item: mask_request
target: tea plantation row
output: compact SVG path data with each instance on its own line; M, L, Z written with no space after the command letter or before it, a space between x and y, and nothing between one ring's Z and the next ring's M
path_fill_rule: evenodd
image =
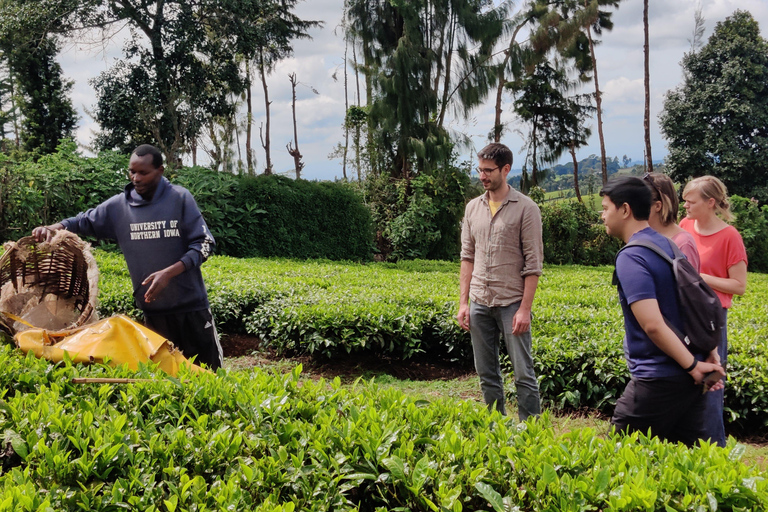
M460 329L454 319L458 296L458 263L416 261L362 265L332 262L214 257L203 266L212 307L221 331L249 331L281 351L309 352L319 356L335 357L348 352L371 351L381 355L404 358L425 354L471 364L472 358L468 334ZM610 285L611 267L547 266L534 305L534 353L543 399L548 408L594 408L610 414L629 377L622 353L623 322L615 288ZM726 391L727 420L730 430L750 435L768 430L768 275L750 273L747 294L736 299L729 315L729 381ZM137 311L133 309L129 278L121 256L100 252L96 253L102 273L99 311L104 315Z
M692 449L638 436L601 435L589 428L557 435L546 418L519 425L476 403L441 400L431 403L416 401L398 391L364 383L345 389L339 383L300 379L300 367L287 375L266 374L260 370L212 374L182 374L179 379L165 378L143 368L136 374L101 366L53 365L0 344L0 511L245 511L459 511L468 510L523 511L645 510L666 511L764 510L768 505L768 480L739 460L743 447L732 442L724 449L706 444ZM132 384L74 384L72 378L79 377L137 377L151 380Z

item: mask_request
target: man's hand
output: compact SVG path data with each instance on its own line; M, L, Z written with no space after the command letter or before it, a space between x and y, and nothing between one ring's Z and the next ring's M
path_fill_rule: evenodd
M50 241L57 230L63 229L64 226L60 223L50 225L46 226L39 226L33 229L31 234L37 242Z
M512 325L513 329L512 334L518 336L525 332L530 331L531 321L531 315L530 311L522 308L518 309L513 318L513 323Z
M460 305L459 310L457 316L458 323L461 328L468 331L470 328L470 320L469 307L466 303L462 305Z
M185 271L184 264L180 261L164 269L155 272L149 275L142 283L143 286L150 285L144 296L144 302L149 303L157 299L160 294L168 285L171 279Z
M724 389L725 385L722 377L725 377L725 371L719 363L700 362L688 373L694 378L695 384L701 384L705 376L711 372L715 372L721 375L721 379L709 387L706 391L716 391L722 389Z
M144 301L149 303L155 300L159 295L168 285L171 279L168 269L164 269L150 274L142 283L142 285L150 284L150 285L144 296Z

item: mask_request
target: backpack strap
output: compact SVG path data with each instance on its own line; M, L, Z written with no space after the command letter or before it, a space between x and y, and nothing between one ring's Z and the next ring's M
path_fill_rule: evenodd
M629 242L617 252L616 260L619 254L625 249L632 246L641 246L653 251L661 257L671 265L673 273L673 278L676 278L674 274L675 268L675 259L686 258L674 242L670 241L669 243L674 255L674 259L669 256L665 251L652 241L645 239L637 239ZM667 325L687 347L689 343L686 339L686 335L670 322L666 315L662 312L663 319ZM619 283L617 274L614 264L614 269L612 283L616 287Z

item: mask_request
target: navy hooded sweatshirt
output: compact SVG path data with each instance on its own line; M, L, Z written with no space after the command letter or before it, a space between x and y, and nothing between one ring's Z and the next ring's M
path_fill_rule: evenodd
M132 282L136 304L143 312L156 314L181 313L209 309L207 294L200 269L201 265L215 249L215 242L192 195L183 187L172 184L163 176L151 200L146 202L135 190L131 183L126 186L124 192L116 195L94 208L61 222L66 229L78 234L116 240L124 254ZM149 286L141 284L149 275L172 265L180 260L187 270L169 281L168 285L152 303L144 302L144 295Z

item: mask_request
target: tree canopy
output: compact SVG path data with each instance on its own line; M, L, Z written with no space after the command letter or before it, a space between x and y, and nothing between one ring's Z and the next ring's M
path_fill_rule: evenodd
M240 64L243 59L253 59L258 50L273 62L289 53L288 41L302 32L306 25L295 29L292 24L298 20L290 11L298 0L214 0L202 2L190 2L186 0L6 0L0 4L0 37L4 40L11 35L28 34L33 38L55 34L69 36L84 30L102 29L108 38L111 27L128 26L131 36L124 48L125 58L92 81L98 101L93 113L102 130L95 143L99 149L128 149L145 142L153 142L161 148L172 165L176 163L178 155L186 150L208 120L229 114L233 106L227 97L242 93L247 81Z
M761 37L758 24L748 12L737 11L724 21L717 24L707 43L698 51L692 51L683 57L684 80L681 85L667 94L660 120L662 131L668 142L669 154L666 161L671 177L680 182L702 175L714 175L726 184L730 193L748 197L753 196L762 202L768 201L768 122L768 42Z

